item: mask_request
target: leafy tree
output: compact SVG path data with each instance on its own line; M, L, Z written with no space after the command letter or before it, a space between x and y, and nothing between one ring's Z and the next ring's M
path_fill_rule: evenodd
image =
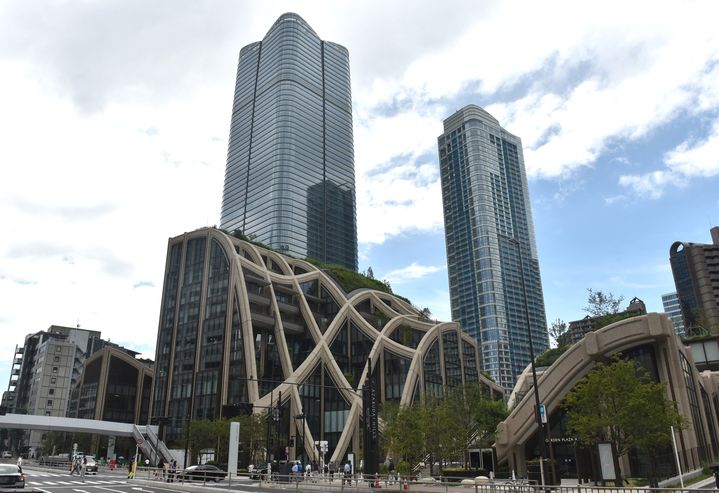
M460 460L467 461L466 450L471 443L490 444L493 440L497 424L507 417L507 409L503 401L494 401L483 395L478 384L469 384L465 386L445 390L445 398L423 403L417 403L410 407L400 409L396 404L388 403L383 405L380 416L384 424L383 445L388 454L401 461L412 464L428 460L433 471L435 461L452 460Z
M615 297L611 292L595 291L591 288L587 288L588 296L587 305L583 310L588 313L593 317L599 317L605 315L617 313L624 298L623 296Z
M594 446L600 442L611 442L617 486L622 486L622 476L619 464L619 458L624 455L633 447L650 451L666 446L671 440L670 427L680 428L684 426L684 419L676 410L673 404L667 399L664 384L652 382L647 373L633 362L615 359L610 363L597 366L582 380L573 389L564 399L563 404L567 409L567 430L583 445Z
M364 274L367 278L371 279L375 279L374 277L373 270L371 266L369 266Z
M557 347L560 346L558 342L561 336L567 331L568 327L567 323L558 317L556 320L552 322L550 326L548 331L550 336L554 341Z
M465 465L468 461L467 450L471 444L475 442L483 446L490 446L494 439L497 425L509 415L504 401L495 401L484 396L479 386L475 384L468 384L464 386L448 390L441 404L446 410L447 416L447 434L448 454L454 457L462 457Z
M424 459L424 452L422 430L422 410L423 404L416 404L409 407L398 409L395 405L396 413L388 406L383 406L381 413L384 417L385 426L384 433L387 449L391 455L400 461L410 464L415 464Z
M267 422L264 415L258 414L250 414L235 418L231 421L240 421L240 440L242 444L242 448L246 455L249 463L256 464L259 457L259 452L263 449L267 431Z
M422 320L426 321L430 321L432 315L431 310L427 307L420 309L419 318Z
M66 452L64 444L65 440L65 432L48 431L45 435L40 446L37 451L37 457L44 455L47 456L55 454L61 454Z
M719 328L714 323L705 310L701 309L697 309L693 311L691 319L689 321L690 326L685 330L688 336L701 336L719 333Z

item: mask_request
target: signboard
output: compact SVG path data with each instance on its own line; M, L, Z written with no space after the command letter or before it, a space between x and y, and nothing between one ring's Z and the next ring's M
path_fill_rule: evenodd
M362 397L363 401L364 443L364 474L374 474L378 472L379 454L378 403L379 398L378 391L377 372L372 367L372 362L370 358L368 361L368 374L364 384Z
M616 478L614 467L613 454L612 455L611 443L598 443L598 449L601 467L602 477L605 480L615 480Z
M144 439L141 437L140 437L136 439L136 442L137 446L141 446L144 442Z
M232 476L237 474L238 455L240 431L240 422L231 422L230 425L229 446L228 453L228 461L227 472Z
M540 420L542 424L546 424L548 422L547 417L546 408L544 404L539 404L539 412Z

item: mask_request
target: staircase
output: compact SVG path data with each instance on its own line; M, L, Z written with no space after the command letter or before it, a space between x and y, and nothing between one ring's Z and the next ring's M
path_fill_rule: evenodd
M147 426L146 429L147 438L151 445L163 460L166 463L168 463L174 459L166 445L159 438L151 426Z
M153 466L158 464L161 458L166 464L173 459L168 449L150 426L139 427L135 424L132 431L133 437L146 458L150 459L151 463Z

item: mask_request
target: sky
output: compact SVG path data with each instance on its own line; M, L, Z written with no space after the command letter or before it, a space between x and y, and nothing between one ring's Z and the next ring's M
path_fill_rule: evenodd
M281 13L292 11L302 16L322 38L348 47L351 65L360 271L372 267L374 275L442 321L450 318L437 145L443 120L469 102L485 107L508 131L522 138L548 322L583 318L588 288L644 300L649 311L662 311L661 294L675 290L667 253L674 240L710 243L709 229L719 221L719 1L704 1L382 1L103 0L49 1L0 0L0 389L8 381L13 352L26 335L58 324L102 331L103 337L154 358L167 240L186 231L219 224L228 135L239 49L262 38Z

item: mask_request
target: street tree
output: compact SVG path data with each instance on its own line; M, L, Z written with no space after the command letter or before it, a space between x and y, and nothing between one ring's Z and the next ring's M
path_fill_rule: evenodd
M400 408L392 403L383 406L381 413L385 426L383 434L385 438L388 452L401 463L397 465L413 465L423 460L425 451L423 445L422 420L423 404L419 403L412 406ZM398 467L401 473L409 472Z
M489 447L494 440L497 425L507 417L508 413L505 403L501 400L497 401L493 400L483 393L479 386L475 383L447 390L441 405L446 409L447 435L446 441L449 446L449 455L453 457L462 457L466 467L468 460L468 450L473 443Z
M650 452L666 445L671 441L670 427L680 428L684 426L684 419L668 399L663 384L653 382L645 371L633 362L616 358L607 364L600 364L589 372L562 401L567 411L567 428L570 435L575 437L579 443L592 447L601 442L611 442L617 487L622 485L622 475L618 460L634 447Z
M615 297L611 292L595 291L591 288L587 288L588 296L587 305L583 310L588 313L593 317L600 317L606 315L617 313L624 298L623 296Z
M258 414L251 414L237 417L231 420L240 422L240 440L242 443L242 448L247 455L249 463L253 464L257 463L260 451L263 447L267 431L267 422L264 415Z
M434 463L449 460L467 462L467 450L471 444L490 445L493 441L496 427L508 414L504 401L494 401L484 393L478 384L474 383L459 387L445 389L443 397L432 399L403 408L391 403L385 403L381 409L380 416L384 425L383 440L384 449L391 455L410 465L423 461L429 461L430 471L434 473Z

